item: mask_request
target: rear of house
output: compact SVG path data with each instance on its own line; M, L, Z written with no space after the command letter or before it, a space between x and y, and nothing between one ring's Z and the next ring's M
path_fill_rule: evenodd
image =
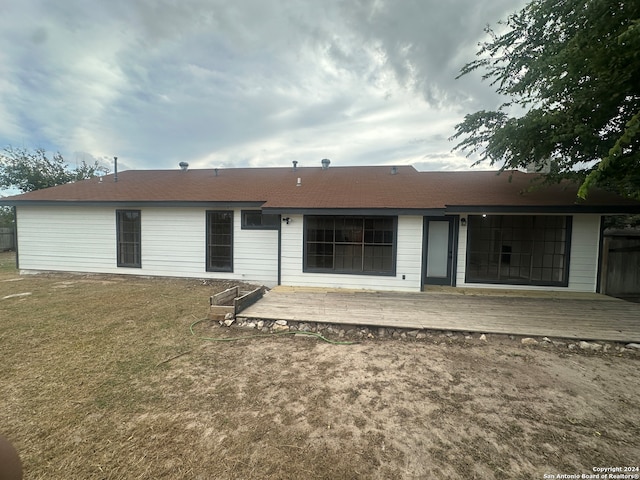
M535 175L518 172L418 172L411 167L325 167L319 168L291 168L121 172L116 182L112 175L2 199L0 203L16 207L18 264L21 272L62 271L226 279L264 284L382 290L421 291L429 284L486 288L555 289L588 292L598 292L603 214L640 212L639 203L595 191L586 202L576 204L575 189L566 185L528 191Z

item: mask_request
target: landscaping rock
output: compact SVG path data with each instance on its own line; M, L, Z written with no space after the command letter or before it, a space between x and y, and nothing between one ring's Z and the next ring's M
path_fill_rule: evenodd
M223 321L223 322L225 326L230 327L235 321L235 319L227 319Z
M262 330L264 326L264 321L261 320L257 322L257 328L260 330Z
M286 325L284 325L277 323L274 326L273 324L272 330L275 332L280 332L289 331L289 327Z
M628 343L630 344L626 344L625 347L627 349L631 349L640 350L640 344L636 343Z
M537 345L538 343L538 341L532 338L528 337L522 339L521 342L522 345Z
M479 338L480 341L487 342L487 338L485 334L481 334Z
M592 343L584 341L580 341L578 344L579 348L585 350L594 351L598 351L602 349L602 345L596 343Z
M416 339L423 339L427 338L427 335L424 333L419 333L416 335Z
M275 324L281 326L285 326L287 325L287 321L285 320L277 320L276 319Z

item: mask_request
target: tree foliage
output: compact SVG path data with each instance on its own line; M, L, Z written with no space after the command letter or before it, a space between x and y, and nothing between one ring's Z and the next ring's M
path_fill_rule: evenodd
M44 149L39 148L32 151L22 148L6 148L0 155L0 190L14 188L24 192L32 191L94 177L100 173L107 173L107 170L96 162L88 165L84 160L73 169L67 164L60 153L55 153L50 159Z
M494 88L508 99L495 111L480 111L465 116L464 121L457 125L453 138L460 142L453 148L480 155L477 163L488 161L492 164L501 164L501 169L520 168L550 162L551 170L545 178L550 183L567 177L580 182L579 196L584 198L590 188L597 185L623 195L640 198L640 2L636 0L532 0L527 6L501 23L501 34L487 26L488 41L480 44L478 58L463 67L460 77L479 69Z
M13 208L0 206L0 227L9 227L13 226L14 220Z

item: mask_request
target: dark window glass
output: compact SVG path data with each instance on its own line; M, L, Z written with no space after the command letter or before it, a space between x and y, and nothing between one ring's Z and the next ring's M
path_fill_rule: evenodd
M471 215L468 219L467 260L467 282L564 286L568 285L568 274L567 261L569 253L570 235L570 217L562 216L535 216Z
M280 216L276 214L265 214L258 210L247 210L242 212L242 229L269 229L276 230L279 228Z
M141 212L138 210L116 210L116 217L117 239L117 265L120 267L132 267L141 268Z
M224 271L229 272L233 271L233 211L207 211L207 218L206 258L206 267L207 271Z
M305 271L341 273L354 273L392 275L395 271L395 243L397 223L396 217L309 216L305 218L306 251L305 256Z

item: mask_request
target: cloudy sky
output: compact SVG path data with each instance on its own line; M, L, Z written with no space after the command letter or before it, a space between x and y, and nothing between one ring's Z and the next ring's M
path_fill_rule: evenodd
M113 170L111 158L119 156L119 169L177 168L179 161L188 161L192 168L235 166L289 166L294 159L302 166L317 166L322 158L330 158L333 165L413 164L420 170L457 170L469 168L473 161L453 152L448 138L466 113L497 106L501 101L479 74L454 80L463 65L474 58L478 42L486 38L483 30L525 4L517 0L114 0L23 0L0 2L0 147L42 148L61 152L69 163L98 160Z

